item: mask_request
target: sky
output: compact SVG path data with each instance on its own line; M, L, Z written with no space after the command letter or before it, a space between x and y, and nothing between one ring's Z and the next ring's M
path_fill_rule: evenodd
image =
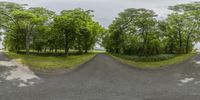
M165 17L169 12L167 9L168 6L172 6L177 4L188 3L196 1L200 1L200 0L0 0L1 1L6 1L19 3L23 4L27 4L32 7L39 6L45 7L58 13L62 10L67 9L81 8L89 10L94 10L95 12L93 13L95 17L93 18L97 21L102 25L105 27L107 27L117 15L120 12L127 8L146 8L154 10L160 17Z
M95 12L93 13L94 17L94 20L98 21L98 22L106 28L107 28L109 24L111 24L115 17L117 17L118 13L123 11L124 9L129 8L145 8L153 10L158 14L160 18L165 18L170 12L167 8L169 7L167 6L172 6L178 4L190 3L191 2L200 1L200 0L0 0L1 1L5 1L14 2L22 4L28 4L30 8L31 7L44 7L54 11L58 13L62 10L67 9L81 8L83 9L90 10L94 10ZM2 46L0 42L0 44L0 49Z

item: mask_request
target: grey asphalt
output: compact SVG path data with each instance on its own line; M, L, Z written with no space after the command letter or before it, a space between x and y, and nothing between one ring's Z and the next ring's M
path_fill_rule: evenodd
M196 64L196 61L200 60L200 56L199 54L193 58L179 64L164 68L153 70L138 69L124 64L119 63L110 57L103 54L98 54L94 59L87 63L81 66L77 69L73 71L68 73L52 75L43 74L35 73L41 78L35 85L26 87L19 87L15 86L15 82L17 84L18 81L8 81L0 77L0 100L200 100L200 65ZM0 74L5 71L10 70L3 66L0 66ZM188 78L193 78L193 80L187 81L185 83L180 81ZM5 57L0 53L0 60L5 60Z

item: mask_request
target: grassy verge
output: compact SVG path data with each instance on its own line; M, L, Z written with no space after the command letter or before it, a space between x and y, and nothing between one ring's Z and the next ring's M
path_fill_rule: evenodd
M196 53L192 53L188 54L176 55L176 56L169 59L164 60L160 61L150 61L146 62L142 61L136 61L128 59L125 58L125 57L108 54L110 55L115 59L119 60L120 62L128 64L139 68L152 69L163 67L175 64L177 64L190 58L194 56L195 54Z
M94 57L97 54L95 53L91 53L79 55L62 56L55 56L49 55L51 56L45 55L47 56L41 55L34 55L36 54L29 55L13 53L9 52L5 52L5 53L8 57L12 59L16 59L16 61L29 66L33 68L34 68L42 70L51 70L58 69L67 68L71 69L78 66L79 65L80 65Z

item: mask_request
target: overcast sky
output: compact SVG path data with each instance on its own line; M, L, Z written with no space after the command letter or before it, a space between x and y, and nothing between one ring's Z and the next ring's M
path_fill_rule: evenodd
M170 6L178 4L187 3L196 1L200 1L200 0L0 0L1 1L7 1L25 4L27 4L32 7L39 6L41 6L47 8L56 12L60 12L62 10L66 9L81 8L86 9L90 9L95 11L94 14L95 15L94 19L100 22L100 24L104 26L105 27L107 27L117 15L120 12L127 8L146 8L154 10L160 17L165 17L168 13L167 7Z
M95 12L93 13L95 17L93 18L97 21L102 25L105 27L107 27L117 15L120 12L127 8L146 8L154 10L159 16L160 17L166 17L166 16L169 12L167 9L168 6L172 6L178 4L188 3L198 1L200 1L200 0L0 0L1 1L6 1L19 3L23 4L27 4L31 7L41 6L49 9L54 11L58 13L62 10L67 9L79 8L88 9L94 10ZM1 43L0 46L1 48Z

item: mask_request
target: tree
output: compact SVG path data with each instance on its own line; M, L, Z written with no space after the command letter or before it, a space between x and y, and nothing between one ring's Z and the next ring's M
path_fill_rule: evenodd
M82 53L83 49L86 54L90 48L94 45L97 39L97 35L100 34L102 27L97 23L92 20L92 15L90 14L91 12L90 10L86 10L86 11L82 9L75 9L73 10L63 10L61 13L61 15L56 16L53 23L55 30L56 30L64 36L64 42L65 54L67 55L70 48L73 48L78 49L79 53Z
M129 27L129 25L130 27L132 23L133 24L135 16L136 16L135 11L136 13L137 9L132 8L128 9L127 9L123 12L119 13L119 17L117 17L109 27L109 32L111 33L109 37L110 37L111 40L107 42L110 42L106 44L110 44L109 45L105 47L110 50L107 51L110 51L114 53L121 53L125 50L123 50L124 42L123 36L125 31L129 28L129 29L133 29L134 32L134 29Z
M7 27L7 23L12 22L16 24L17 24L12 17L11 15L10 17L11 12L15 10L23 10L25 5L17 4L18 3L6 2L0 2L0 28L5 30L10 28L9 27L8 25Z
M19 33L20 31L23 35L24 32L25 36L25 40L26 50L26 54L30 54L29 53L30 39L31 33L33 30L35 23L37 19L36 19L37 17L32 13L28 11L16 11L12 12L13 19L15 19L19 25L18 28L19 26Z
M82 30L84 31L80 33L82 33L84 37L83 38L83 45L82 43L84 51L86 54L88 51L89 50L95 46L95 42L96 44L97 42L98 41L101 34L103 34L104 30L105 30L99 23L92 21L88 24L87 28L88 26L87 30Z
M76 35L74 35L76 32L76 26L73 14L69 13L64 13L64 10L61 14L61 15L55 17L54 20L54 28L55 28L60 32L58 33L62 33L64 38L64 46L65 54L68 55L69 48L72 47L72 46L74 42L75 37L74 36Z
M44 47L46 53L46 48L48 47L49 35L49 34L53 33L51 31L52 25L52 23L51 25L54 15L55 17L55 12L49 10L45 8L39 7L31 7L33 8L29 8L29 12L30 11L36 15L37 17L41 19L40 22L41 23L38 23L35 27L34 31L32 32L33 44L32 43L33 49L35 49L39 52L40 50L41 52Z
M184 31L185 35L185 43L186 41L185 52L187 53L192 50L192 47L194 46L191 46L193 41L197 40L199 37L198 32L199 34L200 27L199 29L200 22L199 24L200 16L200 2L194 2L196 3L182 4L178 5L169 7L170 10L172 10L180 16L182 16L182 19L179 20L181 20L183 24L182 25L183 29L181 30Z
M137 18L136 16L135 23L136 29L138 29L137 33L139 34L142 40L142 45L143 43L142 49L142 53L141 55L147 56L153 54L150 50L147 50L153 46L151 45L155 45L150 43L154 43L159 44L154 41L160 41L157 38L158 35L156 31L157 30L156 28L157 22L155 18L157 16L153 11L145 9L138 9L137 14ZM155 46L154 47L159 47L159 45ZM150 42L153 41L155 42ZM151 48L153 49L155 48Z
M109 39L104 39L107 41L107 45L106 47L110 52L114 53L133 54L138 54L146 56L159 53L160 45L159 44L160 41L158 37L159 37L159 35L157 27L158 24L155 18L157 16L156 15L153 11L145 9L139 9L129 8L131 9L127 9L119 14L119 18L118 16L109 27L109 30L110 34L106 37Z
M179 4L174 6L170 6L169 9L173 11L181 13L188 12L189 10L189 12L193 11L191 12L195 11L199 11L200 7L200 2L192 2L194 3L183 4Z
M11 41L9 42L3 43L8 47L10 47L10 50L17 51L21 49L24 49L24 46L25 44L26 54L29 54L30 44L32 38L33 40L34 33L38 33L36 32L36 28L45 24L47 25L48 24L50 19L53 17L54 14L55 13L44 8L37 7L28 9L24 9L22 5L13 3L5 2L3 2L1 6L1 14L0 14L4 22L1 26L4 26L4 30L7 30L8 35L6 35L5 41ZM17 40L24 41L24 43L21 42L19 45L21 46L11 46L18 42L19 43Z
M122 12L115 19L110 26L108 30L104 29L99 23L93 20L92 10L84 10L79 8L71 10L63 10L58 16L52 11L41 7L37 7L25 8L26 5L24 5L8 2L0 2L0 29L3 29L5 34L4 43L4 47L12 51L16 52L25 50L28 55L30 50L35 50L39 53L44 51L46 53L48 49L52 53L54 50L56 54L58 50L64 50L67 56L70 49L77 50L80 54L84 52L86 53L93 48L95 44L101 42L108 52L120 54L143 56L155 55L163 53L172 53L177 54L184 53L188 53L192 50L194 42L198 42L200 38L199 31L200 33L200 9L200 4L199 2L188 4L183 4L170 7L169 9L174 11L164 20L157 20L156 17L157 16L152 10L144 9L138 9L132 8L126 9Z
M183 48L184 34L184 30L183 32L184 27L183 27L185 23L184 23L183 19L184 19L183 15L177 14L178 13L174 13L170 15L167 20L168 23L170 28L171 28L174 34L176 34L176 39L177 37L179 47L177 48L179 48L177 52L179 53L183 53L184 52Z
M164 53L167 53L172 54L176 53L177 48L176 44L177 46L177 35L176 35L174 30L172 26L171 28L171 24L170 26L167 20L162 20L164 21L159 21L159 26L158 24L160 35L161 33L161 37L160 37L162 40L163 49Z

